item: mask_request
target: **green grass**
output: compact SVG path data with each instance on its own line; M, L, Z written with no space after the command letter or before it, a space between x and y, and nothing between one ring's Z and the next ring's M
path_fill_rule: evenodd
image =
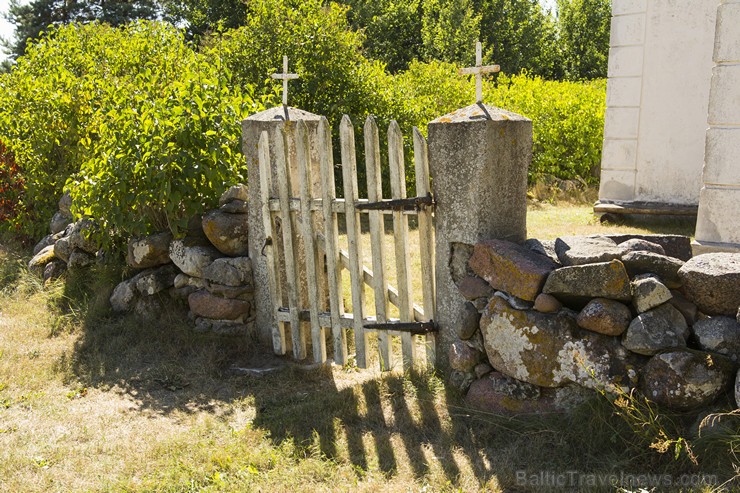
M250 340L222 339L195 335L173 309L156 322L143 324L130 317L111 317L104 306L111 288L121 275L114 269L99 269L91 275L73 276L45 287L23 269L24 257L7 246L0 248L0 491L24 492L47 491L133 492L248 491L282 492L345 491L548 491L542 486L517 484L517 470L525 473L579 471L583 473L681 474L708 473L726 481L738 466L738 416L723 416L724 425L698 439L693 434L695 416L674 415L634 419L599 395L570 415L506 417L470 411L436 375L365 372L351 366L306 370L297 368ZM684 438L691 442L698 466L681 453L675 460L672 447L664 454L651 447L656 428L664 430L669 441ZM604 230L588 218L588 206L559 208L573 229ZM235 374L230 368L281 367L280 371L260 378ZM532 228L548 209L530 211L530 236L545 236ZM600 491L588 485L554 491ZM707 491L711 488L686 489L682 491ZM642 411L640 402L627 403ZM651 425L649 434L640 428Z

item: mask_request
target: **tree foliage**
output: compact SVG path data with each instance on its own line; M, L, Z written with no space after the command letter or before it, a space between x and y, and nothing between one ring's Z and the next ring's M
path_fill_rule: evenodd
M474 12L471 0L423 0L422 37L424 51L426 58L458 63L469 63L475 60L474 46L480 35L480 16Z
M559 39L563 55L563 60L566 78L573 80L584 80L607 77L607 73L611 12L611 5L610 0L557 0L558 10Z
M0 142L0 225L4 222L8 222L15 218L17 214L21 196L24 190L24 182L19 169L12 153Z

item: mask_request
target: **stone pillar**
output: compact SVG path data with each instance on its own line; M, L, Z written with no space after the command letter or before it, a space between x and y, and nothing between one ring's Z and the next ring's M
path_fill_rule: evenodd
M695 240L693 247L695 254L717 251L740 251L740 165L740 28L740 0L723 0L717 10L717 20L715 37L714 58L709 104L708 120L709 128L706 135L705 162L703 173Z
M318 158L318 127L320 116L294 108L281 106L252 115L242 122L242 142L248 173L247 181L249 202L248 219L249 245L249 255L252 260L255 287L256 331L261 340L265 342L271 341L271 328L273 324L273 314L274 308L270 297L266 262L262 252L265 242L265 233L261 216L260 197L260 173L264 172L259 167L258 144L261 133L267 130L270 142L272 197L277 197L275 156L273 145L278 136L277 129L281 122L303 120L307 125L309 134L310 154L310 174L315 197L320 189L320 164ZM305 293L305 268L300 268L303 263L299 258L299 270L302 274L302 298L306 298ZM300 192L297 180L293 178L291 196L298 197ZM282 240L274 238L277 251L282 251ZM297 247L302 256L303 248L301 241ZM291 170L291 176L296 177L297 170ZM295 153L295 147L285 152ZM323 221L315 226L323 228Z
M532 123L529 119L501 109L481 104L475 104L434 120L428 127L429 160L433 191L436 202L435 216L436 230L436 256L437 322L440 328L438 339L438 366L447 368L449 347L455 336L455 325L461 318L465 300L457 289L456 283L464 276L473 245L481 240L494 238L523 242L526 236L526 212L527 172L532 156Z

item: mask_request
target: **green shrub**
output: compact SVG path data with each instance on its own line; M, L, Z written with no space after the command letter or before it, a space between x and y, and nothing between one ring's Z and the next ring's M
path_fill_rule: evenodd
M24 182L20 170L15 161L13 154L0 142L0 224L10 221L15 218L19 211L19 203L24 187Z
M486 101L506 109L523 115L533 120L533 160L529 170L530 183L547 174L563 179L581 179L590 184L598 183L602 148L605 107L606 80L584 82L548 81L538 77L529 77L524 74L515 76L499 76L497 87L489 89Z

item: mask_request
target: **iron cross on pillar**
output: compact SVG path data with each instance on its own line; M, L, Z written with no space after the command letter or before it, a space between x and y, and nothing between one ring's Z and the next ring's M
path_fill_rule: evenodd
M282 102L284 107L287 107L288 101L288 81L292 79L299 79L299 74L288 73L288 57L284 55L283 60L283 73L279 74L272 74L270 78L283 80Z
M476 79L476 102L480 104L483 102L482 87L482 75L488 73L495 73L500 71L500 66L496 65L482 66L482 46L479 40L476 44L476 65L473 67L459 69L459 75L475 75Z

